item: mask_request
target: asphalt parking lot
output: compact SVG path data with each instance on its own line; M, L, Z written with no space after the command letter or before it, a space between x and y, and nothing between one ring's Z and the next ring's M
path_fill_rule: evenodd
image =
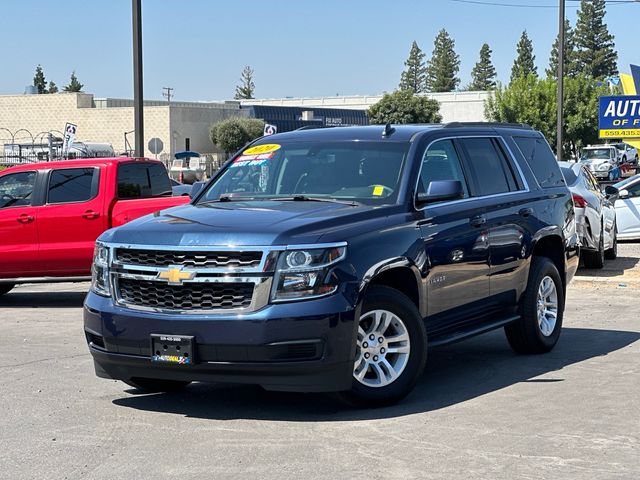
M0 384L2 391L0 478L18 479L210 478L291 478L606 479L635 479L640 477L640 322L638 315L639 244L621 244L619 258L598 275L584 269L569 290L564 330L556 350L544 356L526 357L513 355L500 331L431 352L427 372L414 391L401 405L379 410L352 410L323 395L266 392L257 387L195 384L180 394L140 395L122 383L96 378L82 332L81 305L87 284L32 285L20 287L0 300Z

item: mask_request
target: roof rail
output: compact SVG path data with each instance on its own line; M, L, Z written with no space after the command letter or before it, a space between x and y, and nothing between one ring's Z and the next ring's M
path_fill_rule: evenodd
M512 128L530 130L534 130L530 125L522 123L513 123L491 122L450 122L443 125L443 128L473 127L495 127Z

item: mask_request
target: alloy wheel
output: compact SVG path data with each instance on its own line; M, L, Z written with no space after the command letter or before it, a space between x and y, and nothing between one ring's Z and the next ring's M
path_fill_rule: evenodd
M548 337L552 335L556 325L558 313L558 294L555 283L550 276L545 276L542 280L539 286L537 298L537 316L539 329L543 336Z
M373 310L363 314L360 318L357 337L357 350L353 373L354 378L363 385L370 387L384 387L394 382L403 372L408 362L410 350L410 340L407 328L401 319L395 314L387 310Z

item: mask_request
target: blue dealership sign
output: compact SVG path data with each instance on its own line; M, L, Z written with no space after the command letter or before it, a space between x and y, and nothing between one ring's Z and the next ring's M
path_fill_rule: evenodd
M600 97L599 118L599 134L600 138L636 138L640 137L640 95L628 95L626 96L606 96Z

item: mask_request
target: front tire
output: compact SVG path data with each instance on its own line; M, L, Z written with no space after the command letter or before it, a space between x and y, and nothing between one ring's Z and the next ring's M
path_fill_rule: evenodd
M1 296L11 291L15 286L15 284L9 283L1 283L0 286L0 296Z
M403 398L411 391L422 374L426 363L427 351L427 337L424 322L417 308L409 298L399 291L389 287L374 285L368 289L364 299L356 337L356 357L354 361L352 388L348 391L339 394L342 399L351 405L369 407L384 406L396 403Z
M182 381L135 377L128 380L123 380L126 384L135 388L145 393L172 392L180 391L190 384L192 382L186 381Z
M519 307L520 319L506 326L505 333L510 346L516 353L525 354L539 354L551 351L558 341L562 327L564 306L564 289L558 270L551 260L545 257L533 257L529 274L528 284Z

